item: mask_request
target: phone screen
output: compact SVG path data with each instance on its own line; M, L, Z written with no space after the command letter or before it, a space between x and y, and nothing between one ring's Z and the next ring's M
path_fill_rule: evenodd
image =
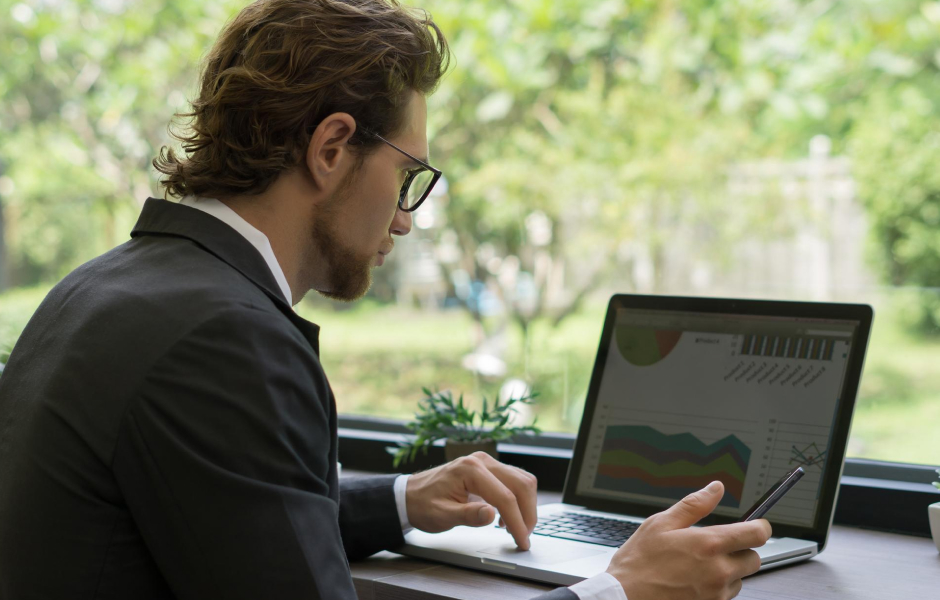
M770 510L778 500L782 498L805 473L804 469L800 465L789 472L775 484L749 509L744 514L741 519L741 522L753 520L760 518Z

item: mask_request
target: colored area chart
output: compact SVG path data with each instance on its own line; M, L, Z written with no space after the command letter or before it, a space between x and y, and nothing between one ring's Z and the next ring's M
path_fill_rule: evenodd
M667 435L649 426L619 425L607 427L595 482L597 488L613 491L663 497L677 500L715 480L723 481L726 492L720 504L740 508L747 467L751 451L736 435L729 435L711 444L706 444L690 433Z
M628 326L616 326L616 339L618 348L622 357L630 363L636 366L650 366L665 358L675 347L682 335L682 331L659 330L647 328Z

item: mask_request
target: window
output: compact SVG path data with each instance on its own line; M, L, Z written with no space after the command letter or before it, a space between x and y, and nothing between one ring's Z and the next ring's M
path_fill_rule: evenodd
M444 167L449 186L431 201L385 273L373 304L336 315L321 303L306 310L323 326L324 358L344 412L408 418L424 385L492 396L520 379L542 394L538 421L546 430L573 433L577 428L609 294L626 292L859 302L873 304L876 316L848 455L921 464L940 463L932 425L940 416L940 381L930 366L940 359L940 280L940 183L932 167L940 157L940 109L931 98L939 65L936 5L834 3L822 14L786 1L746 7L719 2L695 9L611 2L598 6L524 8L439 2L428 4L456 47L499 50L459 55L457 68L431 102L432 154Z
M440 24L456 54L456 66L429 103L431 156L446 178L414 216L414 229L380 270L368 299L350 308L312 297L297 310L322 325L322 357L344 414L409 418L424 387L450 388L476 398L527 385L540 392L539 423L546 431L572 433L579 420L608 296L614 291L867 302L877 313L849 451L850 456L922 464L940 464L934 425L940 417L940 258L940 78L940 4L903 2L806 4L783 0L749 4L721 0L692 7L621 1L584 3L429 0L423 4ZM59 11L34 2L15 3L0 29L6 67L0 79L5 100L0 115L0 348L11 345L50 286L75 266L124 240L146 195L160 195L149 165L171 112L185 108L198 57L241 3L194 4L168 0L126 10L120 1L101 11L78 1Z

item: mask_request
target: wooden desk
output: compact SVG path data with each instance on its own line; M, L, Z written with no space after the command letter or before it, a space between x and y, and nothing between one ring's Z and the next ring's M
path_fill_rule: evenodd
M750 600L927 600L940 599L940 555L930 539L836 526L831 533L828 546L823 553L809 561L758 574L746 579L739 598ZM360 600L521 600L530 598L553 587L498 575L456 568L384 552L350 566ZM540 493L540 502L557 502L559 494Z

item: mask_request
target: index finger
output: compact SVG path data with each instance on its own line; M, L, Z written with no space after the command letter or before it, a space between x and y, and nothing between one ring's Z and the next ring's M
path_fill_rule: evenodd
M518 547L524 550L529 549L529 531L522 516L515 494L492 473L486 466L481 464L479 468L470 469L468 491L478 495L498 510L509 532L513 537Z
M772 529L767 519L759 519L754 521L713 526L705 528L718 536L717 544L719 552L728 553L763 546L772 535Z
M537 523L538 518L537 511L537 479L531 474L521 469L501 462L488 455L484 455L479 458L483 461L485 467L491 471L501 482L513 492L524 522L529 533L533 531Z

